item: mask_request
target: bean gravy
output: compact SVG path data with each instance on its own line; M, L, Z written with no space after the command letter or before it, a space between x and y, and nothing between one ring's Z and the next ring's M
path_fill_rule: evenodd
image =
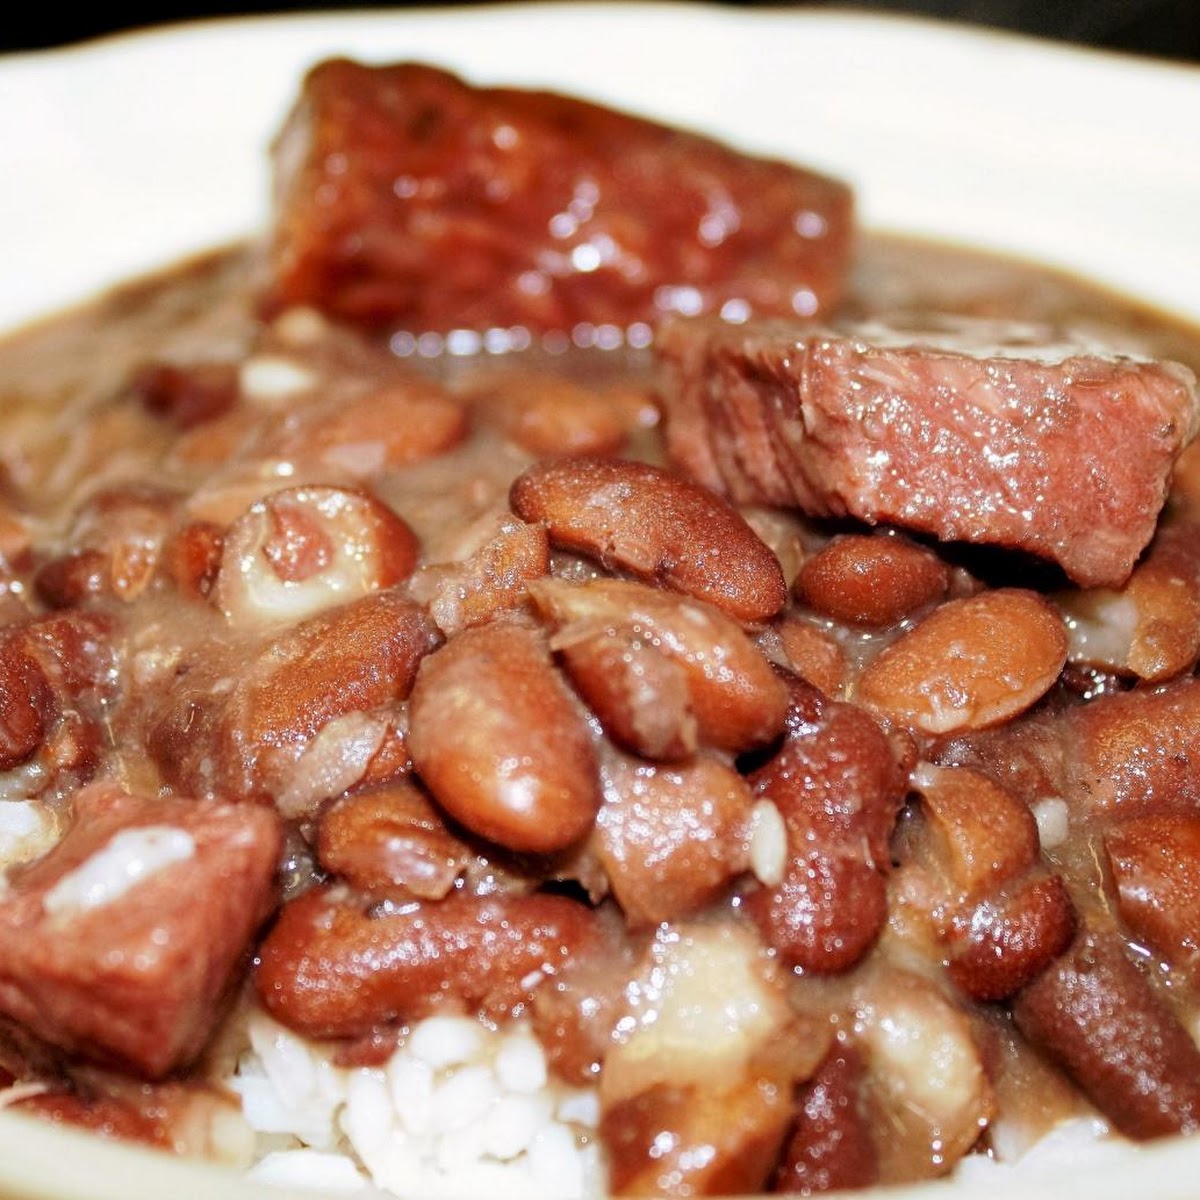
M212 736L244 751L243 728L225 732L205 690L233 695L266 653L318 656L316 645L287 643L289 620L265 621L243 594L216 581L216 564L244 515L269 492L340 488L354 518L384 529L392 511L411 529L415 567L395 567L404 537L379 534L378 578L440 625L412 624L410 645L474 626L471 584L455 567L510 530L511 483L558 447L664 463L652 348L539 348L511 354L425 354L416 340L361 333L297 307L262 318L260 247L247 245L212 253L11 335L0 346L0 623L13 627L55 614L90 613L109 656L77 700L81 733L0 772L0 802L34 800L47 813L44 843L13 852L14 879L68 827L73 795L88 781L107 780L143 797L188 795L187 781L232 788L222 765L193 760L188 738ZM1032 712L1037 753L1011 752L990 736L926 737L892 727L871 737L915 775L887 847L886 926L858 963L842 973L781 972L796 1045L825 1046L831 1036L851 1048L819 1077L830 1096L866 1074L876 1120L898 1122L895 1136L876 1140L874 1170L859 1182L892 1182L941 1175L968 1151L1029 1144L1065 1116L1095 1112L1076 1080L1016 1029L1006 1002L967 998L944 971L945 948L928 933L950 901L938 864L955 799L941 793L949 769L976 769L1025 803L1043 827L1035 883L1058 876L1081 919L1124 932L1154 996L1194 1032L1200 1019L1193 952L1170 963L1126 929L1104 843L1107 816L1065 821L1051 785L1078 710L1158 683L1077 654ZM1063 326L1200 371L1200 332L1062 273L981 252L875 234L861 239L847 315L938 312ZM280 896L295 901L341 879L333 830L321 824L338 795L363 790L365 776L412 780L406 765L389 774L387 754L403 759L410 715L404 703L369 703L370 714L325 703L316 692L304 703L368 749L305 774L287 746L320 735L262 716L262 735L281 757L238 759L250 804L270 793L283 813ZM828 721L869 665L915 626L913 613L873 628L831 618L792 594L782 619L749 622L753 645L827 694L805 720ZM466 893L584 901L614 915L613 892L634 912L591 848L545 858L536 837L515 852L483 848L452 819L440 860ZM965 1114L921 1114L908 1078L895 1085L909 1100L888 1109L886 1071L905 1069L872 1013L921 1011L930 1053L973 1045L982 1074L966 1084ZM599 959L617 985L586 973L565 982L557 1000L576 1015L559 1019L552 1057L564 1075L593 1079L593 1042L577 1011L612 1011L638 949L601 933L578 933L581 955ZM1054 604L1074 590L1056 573L1003 554L976 556L947 547L933 574L945 596L965 602L992 584L1030 590ZM863 532L847 521L814 521L761 505L743 514L780 561L787 586L833 536ZM465 413L418 395L429 445L413 450L369 422L364 396L411 387L414 376L446 389ZM689 920L748 929L756 836L742 826L739 868L687 904ZM551 389L577 389L577 427L559 435L544 413L529 427L501 415L514 371ZM638 1186L643 1158L632 1094L605 1102L615 1179ZM1167 514L1186 525L1200 503L1200 458L1194 448L1181 458ZM549 558L554 579L585 584L629 573L561 546ZM303 513L275 547L280 569L302 580L310 569ZM769 744L714 753L721 769L764 780ZM589 735L614 779L624 768L592 712ZM147 367L195 369L187 398ZM18 1049L4 1054L12 1077L37 1075L40 1064ZM1105 626L1104 612L1064 599L1068 618ZM346 1056L370 1060L370 1037L346 1032ZM76 1082L70 1057L55 1056L48 1077ZM565 599L549 586L535 592L543 614ZM660 914L652 904L635 938L651 939ZM380 893L372 913L400 913L403 903ZM372 685L342 665L344 692ZM329 435L350 411L368 424ZM536 913L539 930L559 928L550 908ZM213 1070L212 1058L198 1057L187 1078ZM798 1088L817 1068L792 1064ZM663 1111L679 1099L657 1083ZM502 542L515 563L524 544ZM569 637L549 644L569 655Z

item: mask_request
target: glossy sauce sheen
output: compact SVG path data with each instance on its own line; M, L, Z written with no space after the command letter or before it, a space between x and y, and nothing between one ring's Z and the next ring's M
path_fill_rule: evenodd
M51 841L71 823L78 787L99 778L140 797L241 802L272 857L282 836L296 870L287 881L249 863L232 878L249 914L286 908L255 940L257 996L283 1024L365 1055L381 1031L449 1005L495 1017L529 1014L563 1077L600 1081L603 1136L617 1185L659 1192L870 1185L944 1174L996 1119L1028 1137L1119 1092L1108 1119L1135 1139L1198 1126L1200 1054L1186 1034L1199 1017L1195 890L1198 690L1186 622L1163 599L1200 559L1200 474L1194 450L1180 460L1168 513L1178 543L1131 595L1085 597L1136 622L1128 664L1082 662L1067 645L1076 590L1044 563L899 538L758 505L736 510L665 466L652 353L638 350L424 357L414 341L359 334L296 307L258 318L259 251L236 247L8 338L0 360L0 804L35 796ZM1200 369L1200 335L1075 281L1031 266L937 245L865 237L845 312L856 319L899 310L1070 325ZM644 1028L611 1050L611 1029L630 994L652 1005L665 984L719 998L731 970L745 968L761 1025L742 1043L714 1036L680 1068ZM204 1070L191 1024L168 1061L133 1038L97 1053L73 1041L59 1049L145 1076ZM89 1100L68 1064L60 1098L36 1106L83 1124L163 1133L105 1092ZM32 896L53 885L80 832L11 877ZM1115 1039L1157 1039L1173 1053L1095 1052L1089 1010ZM45 1065L19 1038L0 1045L10 1075L36 1077ZM1131 1100L1139 1070L1158 1079L1165 1100ZM1065 835L1049 836L1052 797L1067 797ZM920 676L950 646L951 679ZM204 1004L228 1006L215 977L204 980ZM29 917L13 910L4 935L21 940ZM651 1150L665 1129L676 1141L665 1164ZM972 666L952 644L965 637L981 647ZM56 1018L25 1020L53 1044ZM999 649L986 640L998 626L1019 631ZM496 744L509 750L503 771L488 775Z

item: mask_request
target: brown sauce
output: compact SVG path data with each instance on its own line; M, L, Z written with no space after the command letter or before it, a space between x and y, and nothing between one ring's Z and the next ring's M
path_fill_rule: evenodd
M424 569L454 562L509 511L509 484L537 458L469 399L472 431L424 460L361 474L344 458L316 449L302 409L322 404L330 419L356 399L423 371L464 397L488 392L489 376L520 366L602 393L621 409L624 456L660 462L652 357L644 350L396 358L384 344L293 310L264 326L255 313L256 251L238 247L120 289L88 306L21 331L0 346L0 617L10 622L84 606L116 622L118 681L96 710L102 715L90 765L47 763L0 772L0 794L11 799L30 794L63 811L81 778L106 777L145 794L186 790L145 752L156 736L164 697L185 670L215 688L231 688L266 636L259 628L229 632L202 563L188 577L196 593L185 601L161 584L162 562L153 565L153 582L119 588L65 582L47 566L91 548L108 554L106 513L126 513L146 496L147 519L224 530L265 493L285 487L365 484L416 533ZM940 959L923 957L926 934L919 914L932 884L919 860L929 834L912 799L892 841L888 926L859 966L829 979L803 973L790 981L790 1001L797 1017L854 1037L852 1012L867 1010L894 975L924 980L975 1037L992 1078L988 1114L1037 1131L1070 1112L1090 1111L1082 1095L1015 1033L1001 1005L965 1003L944 975ZM872 235L861 246L848 312L865 315L899 309L1047 322L1105 334L1200 370L1200 333L1068 276L1021 262L943 246ZM217 417L182 429L152 410L132 380L146 362L226 364L240 371L244 396ZM1102 822L1084 822L1045 854L1049 869L1063 872L1077 909L1114 921ZM880 1179L897 1181L939 1174L972 1145L960 1129L955 1146L932 1149L920 1136L900 1137L883 1151ZM750 516L785 562L813 553L834 527L763 510ZM841 646L852 675L904 631L851 629L798 610L792 614ZM1145 976L1190 1029L1200 1015L1191 975L1150 961ZM1184 457L1174 509L1186 513L1199 501L1190 455ZM303 830L300 877L310 882L314 813L297 800ZM483 864L515 892L529 889L523 863ZM553 560L560 578L591 579L594 569L566 553ZM1041 710L1076 706L1079 691L1059 683ZM436 569L411 588L423 602L440 592ZM1096 691L1128 687L1099 670L1089 678ZM952 594L969 595L968 571L954 564ZM586 891L588 873L566 864L563 873ZM712 907L724 919L732 900L725 889ZM107 493L119 499L96 512L94 499ZM764 633L760 643L778 658L778 644ZM247 361L259 372L259 383L247 385Z

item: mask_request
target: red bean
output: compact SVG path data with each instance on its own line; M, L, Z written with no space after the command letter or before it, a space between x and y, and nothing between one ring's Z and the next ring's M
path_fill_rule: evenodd
M835 1190L863 1188L879 1181L879 1164L864 1089L864 1070L860 1055L850 1044L836 1043L812 1080L801 1089L796 1102L796 1122L775 1175L772 1191L806 1196Z
M1200 817L1192 812L1167 815L1147 816L1118 823L1104 833L1103 844L1116 887L1118 912L1133 936L1163 956L1170 963L1192 973L1200 963L1200 881L1196 865L1200 860Z
M1066 1070L1096 1106L1124 1135L1141 1140L1176 1133L1195 1132L1200 1126L1200 1050L1160 997L1151 988L1111 935L1083 932L1070 949L1015 999L1013 1010L1019 1030Z
M769 620L785 605L786 590L779 561L732 506L722 498L663 469L642 463L598 458L580 457L544 461L530 468L515 481L509 494L513 510L526 521L545 522L554 545L588 554L607 566L619 567L642 578L711 603L739 621L752 624Z
M689 914L714 898L746 864L746 826L751 804L750 790L740 775L716 759L702 756L676 767L658 766L615 755L608 756L603 765L604 801L597 819L596 842L600 859L630 928L653 925Z
M450 832L430 801L412 783L401 781L390 786L344 797L322 813L318 829L317 848L321 868L348 881L358 891L378 897L440 899L450 891L472 857L470 849Z
M609 730L636 751L649 751L651 738L641 736L639 728L658 727L671 708L649 713L660 704L652 683L663 680L666 704L682 710L675 741L687 744L686 715L694 717L697 738L703 744L736 753L767 745L781 733L788 702L786 689L756 645L736 623L712 606L635 582L599 579L579 585L549 578L530 587L538 608L556 629L552 645L561 652L573 682ZM646 660L656 653L681 668L687 704L674 700L673 681L666 670L645 667ZM627 663L614 662L614 649L604 645L611 632L619 642L630 636L646 651Z
M781 881L748 895L743 904L766 938L788 964L820 973L847 969L865 953L881 929L887 910L884 874L889 867L888 841L902 798L904 780L885 734L868 714L849 705L828 700L797 680L794 684L789 733L778 754L750 778L754 796L774 803L786 827L787 854Z
M1066 661L1067 643L1062 621L1056 610L1035 593L1016 589L998 589L945 603L884 650L862 672L855 692L858 700L872 710L930 735L1001 724L1027 709L1051 687Z
M846 623L871 627L887 627L946 595L950 580L949 569L936 555L901 536L851 534L835 538L804 562L793 586L796 597L822 615Z
M16 639L8 637L0 645L0 770L5 770L18 765L31 757L42 743L56 710L53 692L44 673L38 665L17 643Z
M260 949L255 979L258 993L269 1012L289 1027L312 1037L361 1037L380 1025L417 1019L445 1005L467 1010L484 1009L497 1016L528 1000L539 984L599 941L599 930L592 910L568 899L545 895L482 897L462 895L374 916L330 889L317 888L288 903Z
M600 800L596 766L587 725L552 661L541 633L521 625L493 623L460 632L423 664L411 696L409 745L417 771L438 802L465 828L510 850L552 854L576 843L591 829Z

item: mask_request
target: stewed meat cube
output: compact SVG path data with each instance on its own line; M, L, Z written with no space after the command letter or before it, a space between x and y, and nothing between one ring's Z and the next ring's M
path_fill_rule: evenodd
M671 322L659 338L667 375L664 391L669 455L696 478L741 502L795 505L814 516L850 516L873 524L888 523L940 539L1011 547L1050 559L1082 586L1120 585L1154 532L1174 462L1196 432L1199 414L1195 376L1183 365L1138 360L1058 338L1055 331L1017 323L960 319L940 328L910 330L873 324L839 327L769 323L734 329L707 322Z
M374 68L338 59L316 67L275 147L274 303L301 304L372 326L418 330L486 329L571 330L581 323L627 325L677 311L772 315L824 313L842 297L852 228L852 194L843 184L786 163L740 155L710 140L562 95L506 89L476 89L445 71L413 63Z
M224 1011L221 1002L234 984L253 937L273 901L273 877L281 843L281 820L266 807L142 797L100 782L75 796L72 827L48 855L15 874L0 904L0 1011L58 1049L155 1079L191 1062L204 1046Z

